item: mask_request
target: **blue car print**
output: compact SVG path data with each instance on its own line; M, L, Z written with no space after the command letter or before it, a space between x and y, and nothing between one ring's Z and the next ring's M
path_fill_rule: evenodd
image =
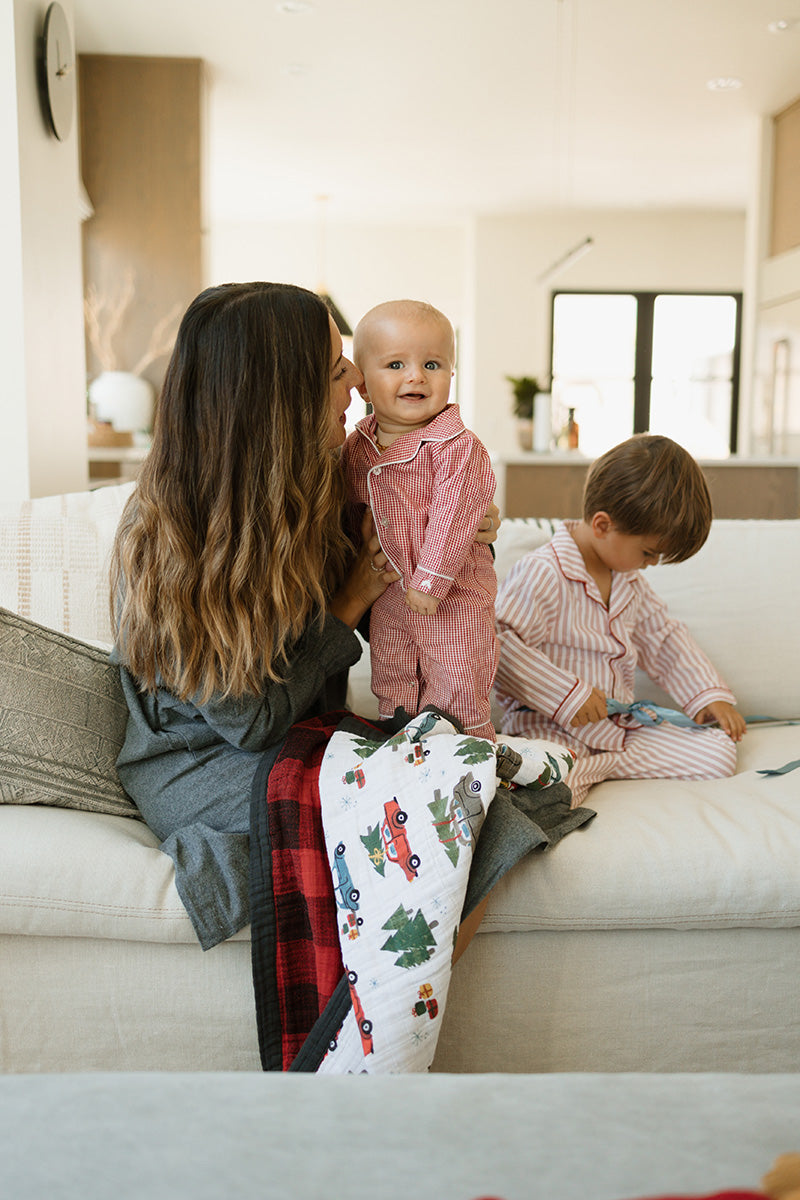
M333 866L336 877L334 888L338 906L343 909L358 912L360 892L353 884L349 869L344 857L345 849L345 844L341 842L335 847Z

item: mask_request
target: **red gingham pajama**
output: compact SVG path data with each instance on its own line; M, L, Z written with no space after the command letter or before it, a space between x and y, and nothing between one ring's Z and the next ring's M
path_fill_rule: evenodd
M351 498L371 508L382 549L400 577L373 606L370 621L372 688L379 701L380 715L388 718L399 704L412 716L430 704L457 718L466 730L480 737L495 738L490 718L490 693L497 657L494 623L495 577L491 550L474 542L476 529L494 495L495 481L487 451L463 425L457 406L449 405L427 427L401 436L382 454L374 443L377 423L373 415L363 419L348 438L342 456ZM405 603L405 591L410 587L441 599L434 616L413 613Z
M579 727L569 725L572 718L590 696L593 685L608 696L628 703L634 699L635 666L639 665L692 716L714 700L736 701L684 625L669 616L666 605L646 582L641 571L613 574L608 609L568 530L577 522L565 522L548 544L517 562L499 589L496 609L500 655L495 686L497 699L504 714L502 731L522 736L548 738L574 749L579 757L567 781L573 792L573 805L581 803L592 784L608 778L719 778L734 773L737 746L722 730L669 726L641 726L629 716L611 718Z

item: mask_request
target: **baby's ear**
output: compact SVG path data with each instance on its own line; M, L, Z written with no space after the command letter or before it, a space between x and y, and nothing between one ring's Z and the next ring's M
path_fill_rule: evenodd
M369 403L369 396L366 384L364 381L357 389L362 398L365 402Z

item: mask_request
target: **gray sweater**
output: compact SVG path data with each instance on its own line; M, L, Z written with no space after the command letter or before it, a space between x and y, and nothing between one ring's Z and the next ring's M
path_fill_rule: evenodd
M117 762L121 782L175 864L177 888L204 950L231 936L249 922L249 811L251 787L256 768L265 752L276 758L289 727L302 718L345 707L346 671L362 653L356 635L336 617L328 616L321 630L310 626L291 656L285 683L266 682L263 694L235 700L213 697L204 705L181 701L161 685L154 694L141 693L127 669L120 667L122 686L130 710L126 738Z

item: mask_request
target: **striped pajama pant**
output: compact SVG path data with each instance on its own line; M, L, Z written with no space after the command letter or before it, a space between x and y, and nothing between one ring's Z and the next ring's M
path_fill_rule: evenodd
M728 777L735 772L737 746L723 730L712 728L695 729L664 724L656 726L641 726L633 722L619 725L623 734L621 747L607 750L589 749L573 731L567 731L553 722L532 713L530 722L526 722L524 714L515 713L513 723L513 733L523 736L549 739L574 750L578 759L565 781L572 791L572 808L582 805L591 786L609 779L673 779L702 780Z
M395 582L373 606L370 621L372 689L378 700L381 719L393 716L397 706L402 706L410 716L416 716L424 707L432 706L457 719L467 733L494 741L490 696L497 660L493 599L484 592L454 584L432 617L415 613L406 606L403 589Z

